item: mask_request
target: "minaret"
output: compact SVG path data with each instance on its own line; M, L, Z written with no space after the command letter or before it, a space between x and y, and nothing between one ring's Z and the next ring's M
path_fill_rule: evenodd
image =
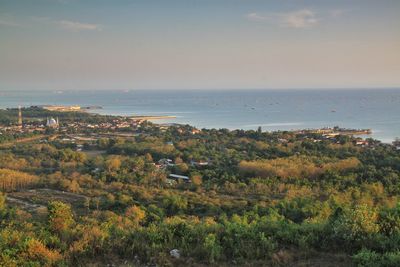
M22 115L21 106L19 106L18 109L18 127L22 128Z

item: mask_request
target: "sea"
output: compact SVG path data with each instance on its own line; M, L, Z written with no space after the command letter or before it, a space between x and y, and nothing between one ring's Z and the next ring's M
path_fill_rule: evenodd
M163 115L176 116L176 118L156 121L160 123L170 123L189 124L199 128L256 129L260 127L265 131L309 129L336 126L355 129L372 129L372 134L368 136L386 143L392 142L396 137L400 137L400 87L389 89L315 89L221 90L103 90L39 91L0 91L0 108L7 108L20 106L45 105L66 105L99 106L103 108L89 111L101 114L120 115L148 115L159 116Z

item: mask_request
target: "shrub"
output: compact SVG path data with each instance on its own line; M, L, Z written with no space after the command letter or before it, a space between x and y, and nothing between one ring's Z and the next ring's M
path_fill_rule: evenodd
M352 246L356 246L360 243L368 239L379 231L378 218L378 214L376 210L365 205L359 205L344 211L337 219L333 224L333 229L334 235L349 242Z

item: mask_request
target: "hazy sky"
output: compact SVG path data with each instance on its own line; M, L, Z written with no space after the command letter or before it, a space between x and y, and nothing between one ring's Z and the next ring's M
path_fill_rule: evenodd
M27 89L47 89L56 90L79 89L148 89L236 88L395 87L400 86L400 0L313 0L117 0L0 0L0 90Z

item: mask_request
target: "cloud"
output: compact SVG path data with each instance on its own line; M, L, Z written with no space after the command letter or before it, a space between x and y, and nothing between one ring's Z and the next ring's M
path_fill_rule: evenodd
M45 24L50 25L57 26L65 30L72 31L72 32L89 31L102 31L101 25L97 24L89 23L84 23L76 21L66 20L55 20L49 17L31 16L31 21L42 24L47 25Z
M4 26L15 27L19 27L22 25L9 21L0 19L0 26Z
M100 26L101 25L95 24L83 23L74 21L62 20L61 21L57 21L57 25L58 23L62 28L67 30L76 32L83 31L100 31L102 30Z
M250 13L246 15L246 18L251 21L265 21L270 19L270 17L261 15L257 13Z
M289 27L296 28L306 28L311 27L317 24L318 20L315 14L312 10L306 9L305 9L293 12L282 15L284 24Z
M1 14L0 19L0 26L13 27L23 27L25 26L21 24L16 22L15 23L16 19L13 15L7 14Z
M76 21L64 20L55 20L49 17L43 17L33 16L25 18L18 18L18 22L16 22L16 17L9 15L0 16L0 27L4 26L5 27L17 27L24 28L29 27L36 24L40 25L47 25L61 27L62 29L74 32L87 31L102 31L101 25L97 24L88 23L84 23Z
M250 13L246 15L246 18L251 21L265 22L269 22L277 24L282 27L297 28L309 28L318 24L319 20L315 12L309 9L302 9L300 10L283 13L268 13L264 14L254 13Z

